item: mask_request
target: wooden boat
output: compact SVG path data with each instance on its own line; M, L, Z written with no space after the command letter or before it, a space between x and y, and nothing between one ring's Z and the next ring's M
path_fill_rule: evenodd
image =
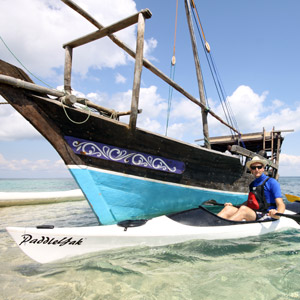
M149 220L142 220L121 222L117 225L96 226L92 227L64 228L56 228L53 226L38 226L34 228L8 227L7 230L20 248L24 253L34 260L40 263L47 263L78 256L94 252L103 251L127 247L147 246L151 247L160 246L200 239L205 240L228 239L235 239L261 235L277 231L292 229L300 230L300 214L296 214L290 211L283 215L279 220L254 222L236 222L223 219L201 207L199 208L190 210L166 216L162 216Z
M261 150L267 153L268 171L271 176L277 177L279 155L283 138L280 131L265 133L244 135L221 119L212 111L207 109L203 101L203 84L199 77L200 101L187 92L143 57L143 40L145 19L150 18L152 13L147 9L109 26L105 27L70 0L62 0L98 27L97 31L64 45L66 58L65 65L64 92L37 86L21 69L0 60L0 94L49 141L61 157L87 199L100 224L115 224L125 220L147 219L195 208L211 199L224 203L229 201L237 205L243 203L246 199L251 176L247 171L244 164L246 160L256 155ZM76 98L71 92L72 49L105 35L136 59L132 97L131 112L119 112L97 105L86 99ZM200 108L204 122L204 146L194 145L138 128L136 122L139 112L138 103L141 74L143 65L180 92ZM230 128L234 134L224 138L212 138L208 137L206 119L208 113ZM138 22L137 47L136 53L118 39L112 33ZM224 154L228 145L232 145L232 151L244 159ZM190 24L190 0L185 0L187 15ZM130 119L128 124L121 122L120 117L130 113ZM199 63L195 54L196 71L199 76ZM237 144L242 140L245 148ZM195 44L192 37L193 50L195 51ZM193 32L190 26L191 36Z

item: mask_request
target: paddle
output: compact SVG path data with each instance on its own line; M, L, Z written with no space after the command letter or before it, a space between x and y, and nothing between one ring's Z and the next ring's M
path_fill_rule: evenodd
M219 203L215 200L211 199L211 200L206 201L201 205L207 205L207 206L211 205L218 206L224 206L224 204L220 203ZM238 208L241 206L237 206L233 205L233 206Z
M283 217L289 218L294 220L295 221L299 224L300 224L300 214L288 214L276 213L276 215ZM209 205L224 206L224 204L220 203L216 202L218 201L213 200L209 200L205 202L201 205ZM238 207L240 206L236 206L234 207Z
M293 195L285 194L286 197L289 202L291 202L300 201L300 197Z
M300 223L300 214L288 214L276 213L276 215L292 219L298 223L299 225Z

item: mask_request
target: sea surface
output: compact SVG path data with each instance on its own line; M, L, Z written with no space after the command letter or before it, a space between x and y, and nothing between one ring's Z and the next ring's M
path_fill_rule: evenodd
M151 248L142 246L134 248L95 253L56 263L42 265L31 260L18 248L5 230L5 226L34 226L40 224L52 224L58 227L69 226L97 226L97 221L86 201L78 201L43 205L15 206L0 208L0 299L25 300L71 300L88 299L95 300L102 299L113 300L158 299L165 300L174 299L217 300L222 299L239 300L244 299L249 300L268 299L273 300L300 299L300 232L293 230L256 237L234 240L203 241L199 240L168 246ZM72 190L78 188L73 179L24 179L20 180L0 179L0 192L31 192ZM283 193L300 196L300 177L281 177L280 182Z

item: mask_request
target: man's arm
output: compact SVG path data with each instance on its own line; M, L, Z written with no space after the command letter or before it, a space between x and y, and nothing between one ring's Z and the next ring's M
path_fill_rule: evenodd
M276 215L277 212L282 213L284 213L285 209L285 203L284 203L282 198L276 198L275 200L277 208L278 209L272 209L269 211L269 215L273 218L278 219L281 217L277 216Z

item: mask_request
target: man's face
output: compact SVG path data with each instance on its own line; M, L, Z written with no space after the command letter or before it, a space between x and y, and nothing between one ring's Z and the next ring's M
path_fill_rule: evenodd
M257 178L261 176L264 171L264 166L260 163L253 163L252 165L251 163L250 170L251 168L251 173Z

